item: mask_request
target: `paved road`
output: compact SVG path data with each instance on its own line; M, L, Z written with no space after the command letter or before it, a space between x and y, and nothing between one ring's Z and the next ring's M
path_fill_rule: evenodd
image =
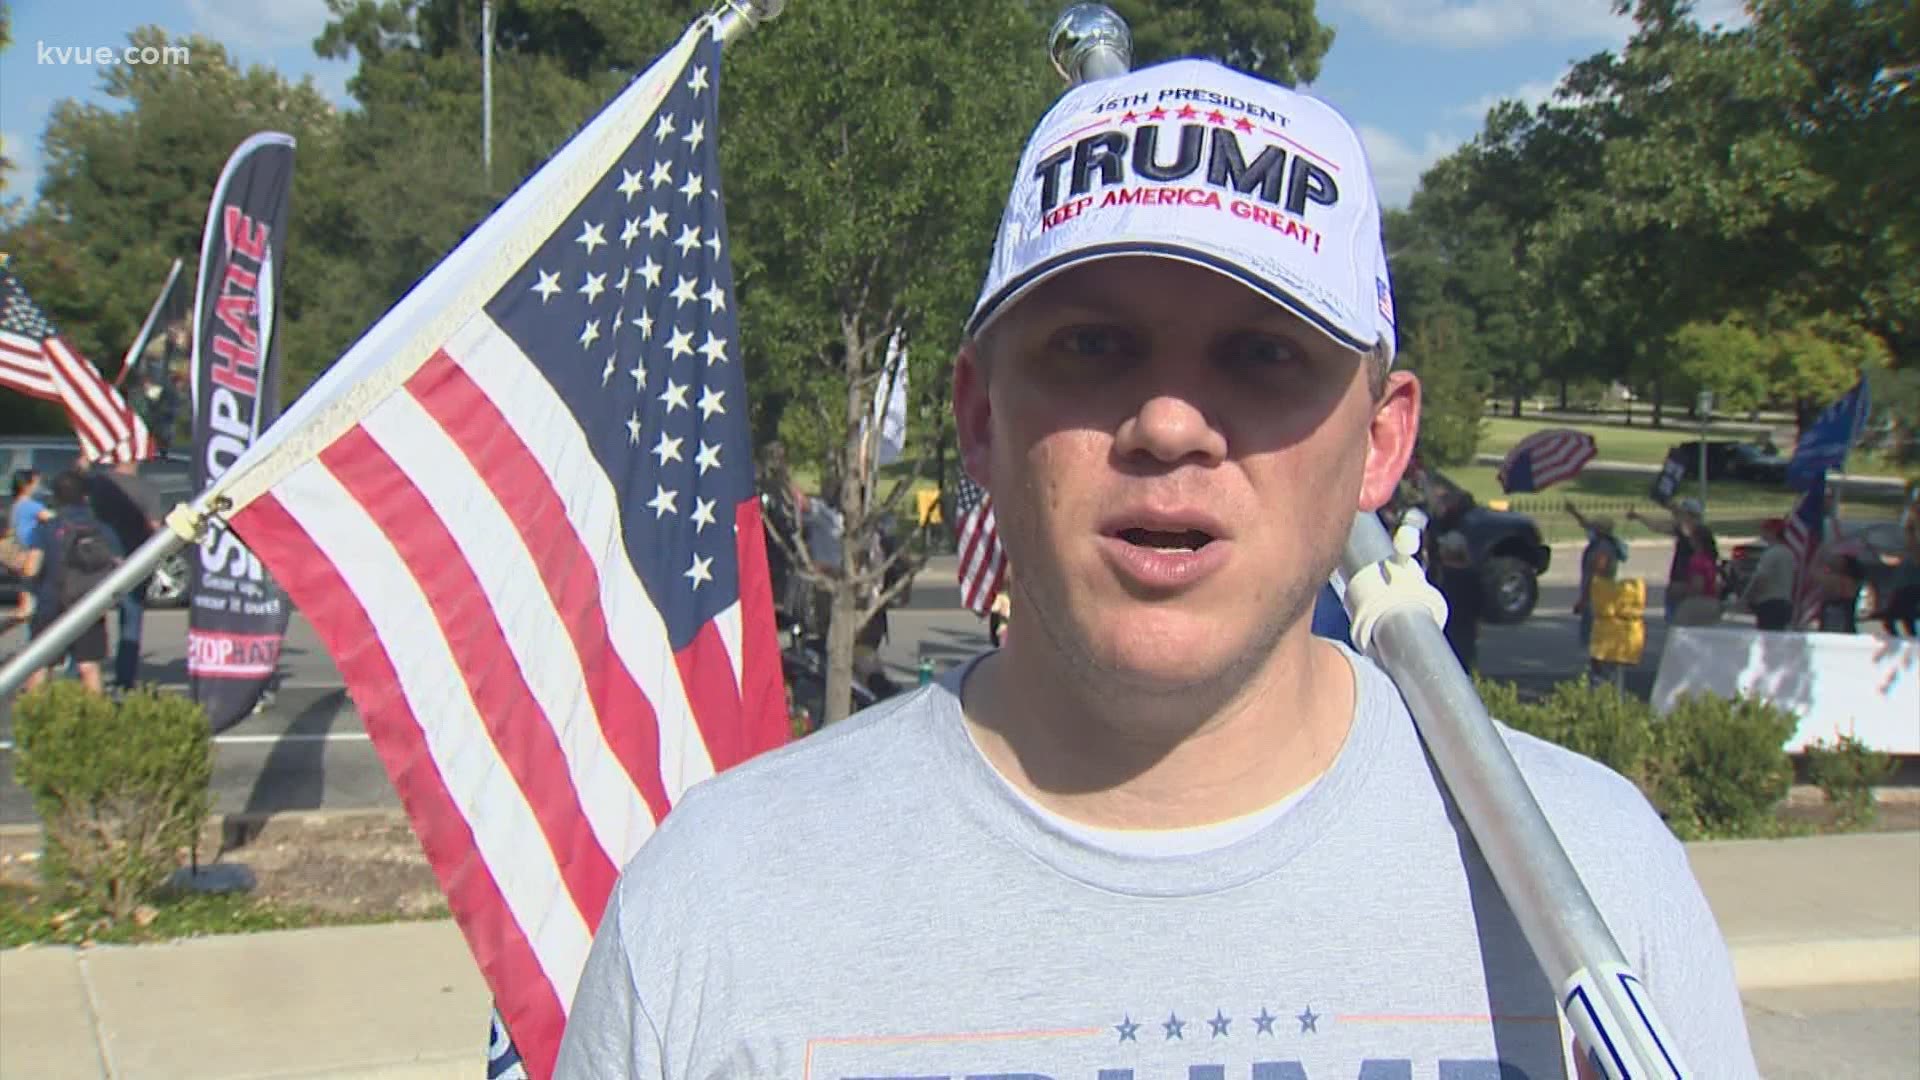
M1771 1080L1911 1080L1920 1075L1920 983L1901 983L1748 991L1743 996L1751 1041L1763 1076ZM1709 1063L1689 1062L1704 1075L1712 1074Z
M217 737L214 788L216 813L273 812L322 808L351 809L398 806L397 797L343 688L341 678L310 626L296 614L283 651L284 678L273 703ZM1553 567L1542 583L1540 606L1533 617L1517 626L1485 628L1480 649L1486 674L1538 687L1560 680L1585 667L1571 607L1576 589L1576 548L1556 548ZM911 685L922 654L941 668L988 647L983 622L961 608L948 561L923 574L909 609L894 612L883 656L897 680ZM184 688L185 612L150 612L145 626L143 679ZM13 780L10 751L0 748L0 824L36 821L27 795ZM1665 632L1659 618L1660 589L1653 589L1646 660L1631 682L1643 692L1650 688ZM1669 550L1654 544L1634 548L1628 571L1663 582ZM11 746L11 718L4 702L0 704L0 747ZM0 639L0 656L16 650L22 641L17 631Z

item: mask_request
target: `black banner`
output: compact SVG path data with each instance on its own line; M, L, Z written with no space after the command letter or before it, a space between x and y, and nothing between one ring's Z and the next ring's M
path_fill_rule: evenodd
M204 235L193 320L193 483L199 493L217 481L279 415L280 369L278 302L286 258L285 237L295 142L289 135L267 132L251 136L233 153L216 186ZM279 654L291 610L282 590L235 534L216 524L192 558L193 570L187 664L193 697L207 709L214 732L222 731L248 715L277 672Z

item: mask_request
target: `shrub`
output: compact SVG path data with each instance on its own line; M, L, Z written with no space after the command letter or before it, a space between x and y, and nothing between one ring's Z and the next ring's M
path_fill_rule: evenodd
M46 834L42 869L47 885L65 901L75 902L114 921L127 918L179 865L179 851L195 842L209 811L212 761L210 724L203 709L185 698L144 689L129 693L117 704L67 680L56 680L18 698L15 706L16 778L32 796Z
M1735 700L1705 694L1681 696L1655 729L1658 750L1650 763L1655 767L1646 781L1651 796L1681 838L1768 835L1778 830L1774 810L1788 793L1793 777L1792 764L1783 747L1798 725L1792 713L1766 702L1745 697Z
M1680 838L1771 835L1779 829L1773 810L1786 795L1792 780L1791 760L1782 748L1798 724L1792 714L1761 701L1704 696L1683 698L1664 719L1655 714L1648 703L1605 684L1594 686L1581 679L1559 683L1548 697L1531 704L1521 701L1513 684L1475 679L1490 714L1510 727L1561 746L1606 765L1638 786Z
M1893 760L1889 754L1871 749L1850 735L1842 734L1832 745L1820 739L1804 748L1809 779L1824 791L1830 804L1838 811L1837 824L1847 829L1872 824L1876 814L1873 787L1885 781L1893 772Z

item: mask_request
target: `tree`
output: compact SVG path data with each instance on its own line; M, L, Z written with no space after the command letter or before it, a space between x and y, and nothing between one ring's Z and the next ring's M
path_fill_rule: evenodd
M16 271L67 338L112 377L175 257L186 258L188 274L196 264L213 186L227 157L245 137L263 129L293 133L299 144L290 232L302 236L303 191L320 188L305 172L330 152L338 117L309 79L294 85L266 67L240 71L218 43L202 37L181 38L195 61L186 65L118 65L102 70L102 88L119 108L64 101L56 103L43 139L48 163L35 210L0 234L0 246L16 252ZM307 282L325 279L315 252L296 241L287 248L292 266L281 311L289 366L317 369L326 319L309 317ZM128 36L131 46L164 48L175 42L156 27L142 27Z
M1667 349L1673 360L1674 390L1684 396L1710 391L1722 411L1741 412L1757 409L1772 398L1774 349L1744 318L1736 315L1717 322L1692 322L1677 331Z
M1485 376L1473 366L1455 317L1444 313L1427 318L1408 336L1404 351L1404 365L1420 377L1422 392L1419 441L1421 459L1428 465L1451 466L1472 463L1485 428L1484 405L1487 390Z

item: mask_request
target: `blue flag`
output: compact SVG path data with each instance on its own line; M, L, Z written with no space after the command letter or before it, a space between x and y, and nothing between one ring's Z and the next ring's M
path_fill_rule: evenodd
M1787 468L1787 484L1795 490L1806 490L1827 471L1841 469L1849 451L1862 434L1871 409L1869 386L1864 374L1854 387L1828 408L1803 431Z

